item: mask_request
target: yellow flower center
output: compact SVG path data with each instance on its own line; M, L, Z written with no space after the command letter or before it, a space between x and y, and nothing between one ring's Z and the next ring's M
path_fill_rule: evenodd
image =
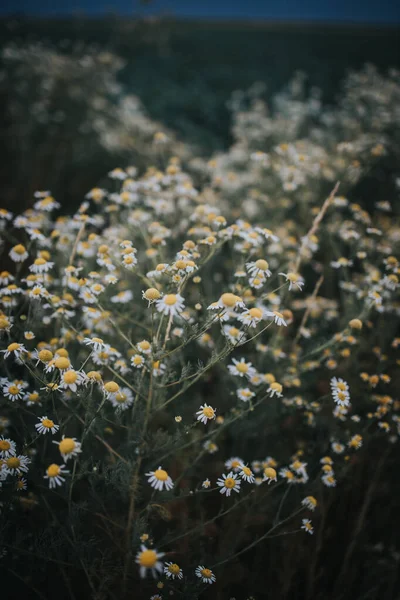
M225 480L224 484L226 488L231 489L235 487L235 480L233 478L229 477L228 476Z
M45 265L47 261L43 258L39 258L34 261L34 263L35 265L40 266Z
M223 293L220 299L223 305L227 307L233 307L237 304L236 303L241 301L241 298L231 293Z
M72 370L68 370L70 371L65 372L63 376L64 382L67 384L72 384L76 382L78 378L76 371Z
M155 288L149 288L145 291L144 296L147 300L156 300L160 298L161 296L160 292Z
M59 449L61 454L70 454L75 449L76 445L75 441L71 438L65 438L60 442L59 447Z
M240 362L236 364L236 369L241 373L246 373L248 370L248 366L246 363Z
M7 440L0 440L0 451L6 451L10 449L11 445Z
M19 349L20 345L19 343L10 343L12 344L8 345L7 349L9 352L13 352Z
M140 554L139 558L139 562L140 566L147 568L151 568L154 567L157 561L157 555L155 551L153 550L145 550Z
M57 352L55 352L58 357L68 357L69 355L68 351L67 350L63 348L60 348L55 351Z
M206 407L204 408L203 409L203 413L206 417L210 419L214 417L215 413L214 409L211 407Z
M250 316L253 318L261 319L262 315L262 311L258 308L251 308L249 311Z
M212 574L211 570L206 568L205 568L201 570L201 574L206 578L211 578Z
M268 270L269 266L268 262L266 260L260 259L255 262L255 266L259 269L264 271Z
M252 473L251 469L245 466L243 466L242 469L243 473L247 476L251 476L252 474Z
M268 467L264 469L264 476L270 479L275 479L276 477L276 470L271 467Z
M168 474L165 470L161 469L157 469L154 473L155 478L161 481L166 481L168 478Z
M177 296L174 294L169 294L164 297L164 301L166 305L171 306L175 305L177 301Z
M105 390L110 393L115 393L119 390L119 386L116 382L112 381L105 383Z
M20 391L18 387L14 385L11 385L8 390L11 395L18 395L19 391Z
M58 357L55 361L54 363L55 367L61 370L63 370L68 369L70 365L70 361L68 358L64 357Z
M51 419L47 419L47 418L42 420L42 425L47 428L50 429L54 427L54 423Z
M133 363L136 365L142 364L143 362L143 358L140 356L135 356L133 359Z
M51 464L47 469L47 475L52 478L58 476L60 472L60 468L59 466L55 464Z
M169 564L168 569L170 573L175 575L179 574L180 570L180 567L176 564L174 563L170 565Z
M11 457L7 459L6 463L7 467L12 468L10 469L15 469L19 468L21 463L19 458L17 457Z
M121 392L120 392L115 396L115 400L120 403L124 403L126 400L127 399L127 395Z
M15 253L20 255L24 254L26 250L24 246L21 244L15 245L13 249Z
M142 341L139 345L139 346L142 350L146 350L150 349L150 343L147 341Z

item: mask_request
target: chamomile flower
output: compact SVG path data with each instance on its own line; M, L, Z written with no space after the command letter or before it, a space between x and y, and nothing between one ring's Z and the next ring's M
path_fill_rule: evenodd
M142 579L147 575L147 571L151 571L152 576L155 578L157 575L157 573L162 573L163 567L162 563L159 559L163 557L165 553L161 553L153 549L149 549L145 546L141 544L140 551L136 554L135 562L139 565L140 569L140 575Z
M203 566L199 565L196 569L195 572L196 576L200 578L203 582L203 583L207 583L211 584L216 581L216 577L215 576L211 570Z
M262 259L258 259L257 261L253 262L246 263L246 268L250 275L257 277L261 276L263 278L271 276L271 272L269 269L269 264L266 260Z
M70 369L62 372L60 381L59 386L60 389L68 389L72 391L72 392L76 392L78 387L79 386L85 383L86 379L86 375L84 373Z
M59 425L56 425L52 420L47 418L47 416L46 416L39 418L39 423L35 425L35 427L39 434L43 434L44 435L49 432L50 432L54 435L59 429Z
M314 511L317 505L317 500L312 496L307 496L302 500L301 504L307 508L312 511Z
M8 382L2 389L3 396L13 401L20 399L25 395L24 386L17 382Z
M260 322L263 318L263 310L257 307L254 307L238 315L238 320L245 325L249 327L256 327Z
M206 479L202 482L202 487L206 489L210 488L211 484L211 482L208 478Z
M48 261L41 257L38 257L34 262L29 268L30 271L36 274L39 274L46 273L53 268L54 264L54 262L52 262Z
M164 573L167 577L169 579L176 579L174 578L182 579L183 577L183 572L181 568L180 568L178 564L170 562L166 562L164 565Z
M215 419L216 415L216 409L213 408L205 403L205 404L200 406L200 410L196 412L197 418L197 420L205 424L210 420L211 420Z
M16 453L16 445L14 441L8 438L4 438L4 436L0 437L0 458L5 459L9 458L10 456L14 456Z
M113 407L121 411L128 409L133 403L133 395L130 389L126 387L121 387L116 393L111 395L109 399L110 399Z
M29 468L28 466L31 461L27 456L23 455L13 455L5 459L5 468L7 473L11 475L20 475L24 473L28 472Z
M21 344L16 342L12 342L14 343L9 344L5 350L1 350L0 353L4 353L4 358L9 358L7 357L12 356L17 359L21 359L24 353L28 353L25 347Z
M274 397L275 395L278 397L282 397L282 393L283 387L279 382L273 381L269 386L267 392L268 393L270 397Z
M28 257L28 253L25 248L26 247L21 244L17 244L10 250L9 255L11 259L15 262L24 262Z
M236 310L240 308L244 309L245 305L242 299L238 296L232 293L227 292L221 295L220 299L216 302L212 303L208 308L208 310L227 310L232 311Z
M269 485L273 481L277 482L277 473L275 469L271 467L265 467L263 471L263 481L267 481Z
M312 522L308 519L302 519L302 524L301 529L310 534L311 536L314 532L314 528L313 530Z
M239 472L239 476L244 480L249 483L254 483L255 479L254 475L253 473L249 467L245 465L241 465L241 469Z
M167 294L156 301L156 307L158 311L164 315L175 317L181 313L185 307L184 300L180 294Z
M59 451L65 463L71 458L76 458L80 452L81 454L81 443L75 438L68 438L63 435L61 442L53 441L54 444L58 445Z
M271 317L274 321L275 324L279 326L287 326L287 324L284 318L283 314L277 311L272 311L266 310L264 314L265 314L266 317Z
M239 493L241 484L241 482L238 478L238 475L233 473L233 470L227 474L222 474L222 478L219 478L216 483L221 488L220 491L221 494L225 494L230 497L232 490Z
M304 286L304 279L298 274L292 272L286 273L282 273L282 272L278 274L285 277L287 282L289 282L289 291L291 291L293 287L295 287L299 290L302 291L302 287Z
M155 490L161 491L164 489L168 490L168 491L172 489L174 485L172 480L167 471L166 471L160 466L154 471L146 473L146 477L148 477L148 482Z
M255 393L253 392L248 388L240 388L236 390L236 394L238 398L244 402L248 402L251 398L255 397Z
M232 457L225 462L225 466L227 470L232 471L236 472L234 473L239 473L241 469L243 464L243 460L241 458L237 457Z
M135 368L139 369L143 367L145 363L145 361L144 357L139 354L136 354L131 357L131 365Z
M324 485L328 487L335 487L336 485L336 480L333 474L332 474L326 473L328 474L323 475L321 479Z
M231 374L235 376L242 377L247 377L249 378L256 374L256 369L253 367L251 362L246 362L245 358L242 358L239 360L232 358L233 365L228 365L228 369Z
M87 346L88 346L92 347L95 352L101 352L105 347L104 341L101 338L95 337L92 338L86 337L83 339L83 343Z
M61 486L65 481L64 475L68 474L69 472L64 465L58 465L53 462L46 470L46 474L43 479L49 479L49 488L52 489L58 486Z

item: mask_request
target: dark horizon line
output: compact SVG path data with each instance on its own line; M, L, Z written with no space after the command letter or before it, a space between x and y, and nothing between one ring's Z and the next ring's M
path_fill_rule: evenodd
M253 28L306 27L317 27L322 25L326 27L348 27L377 29L400 28L400 21L392 22L379 22L339 19L335 21L318 18L313 19L307 18L286 19L261 17L251 17L247 18L237 17L228 17L186 16L182 15L176 16L169 14L147 15L138 13L128 15L111 11L98 14L89 14L84 11L74 11L70 14L59 14L37 15L30 13L19 12L3 14L0 13L0 21L9 21L15 19L47 22L45 21L103 21L111 17L116 20L120 19L125 22L143 21L152 22L161 20L172 24L178 24L183 23L192 25L223 26L244 26Z

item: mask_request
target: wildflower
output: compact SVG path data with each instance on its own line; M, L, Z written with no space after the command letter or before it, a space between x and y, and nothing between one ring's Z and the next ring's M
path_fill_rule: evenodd
M307 496L302 500L301 504L307 508L312 511L314 511L317 505L317 500L312 496Z
M335 487L336 485L336 480L333 474L324 474L321 479L324 485L328 487Z
M232 489L239 494L241 482L238 478L238 476L231 471L231 472L226 475L224 474L216 482L219 487L221 487L220 492L222 494L226 494L226 496L230 496Z
M142 290L142 295L143 299L147 300L149 304L149 305L155 302L161 298L161 293L155 288L148 288L147 290L143 291Z
M356 434L349 440L348 445L350 448L359 449L362 445L362 436L358 434Z
M248 402L249 400L255 396L255 393L253 392L248 388L240 388L236 390L236 394L238 398L244 402Z
M162 376L166 369L166 366L162 363L159 362L161 361L153 361L152 367L153 367L152 373L153 371L153 376L157 377Z
M176 415L178 416L175 416L175 421L178 423L182 422L182 417L180 415Z
M283 314L277 311L267 311L269 310L265 311L265 316L270 317L272 317L276 325L281 326L287 326L287 324L284 318Z
M138 354L136 354L131 357L131 365L134 367L139 369L143 367L145 363L145 361L144 357Z
M61 378L59 385L60 389L69 389L73 392L77 392L77 386L81 385L85 382L86 378L85 374L72 369L66 371L62 373Z
M232 360L234 364L232 365L228 365L228 368L231 374L235 376L244 377L244 376L249 377L253 376L256 372L255 368L253 367L251 362L247 363L243 357L239 361L233 358Z
M120 387L117 383L113 381L109 381L104 384L104 388L103 389L106 396L109 399L113 396L119 391Z
M6 350L1 350L0 352L4 354L4 358L7 358L12 355L17 359L20 359L23 353L27 353L27 351L25 347L21 344L14 342L8 345Z
M236 310L239 308L245 309L245 305L240 297L234 294L230 293L225 293L221 295L219 300L208 307L208 310L216 310L221 309Z
M156 301L156 307L158 311L165 315L175 316L182 312L184 308L184 298L178 294L168 294Z
M62 476L70 472L66 470L64 465L60 466L54 463L47 468L44 478L49 480L49 488L51 489L62 485L65 481L65 477Z
M39 274L46 273L54 266L54 262L51 262L47 261L43 258L37 258L34 262L29 268L30 271L36 274Z
M256 327L263 317L263 311L259 308L255 307L248 310L238 316L238 320L245 325L252 327Z
M289 290L290 292L293 286L294 286L301 291L302 291L302 287L304 286L304 279L298 274L292 272L286 273L286 274L282 272L278 274L284 276L289 283Z
M302 529L311 535L315 532L314 531L311 521L308 519L302 519L302 524L301 529Z
M17 244L10 250L9 255L11 259L15 262L21 262L25 261L28 257L28 253L25 248L26 247L21 244Z
M283 393L282 395L283 386L279 383L275 381L270 384L268 388L267 393L273 398L275 394L278 397L282 397Z
M59 429L59 425L56 425L52 420L47 418L47 416L46 416L39 418L39 423L35 425L35 427L39 434L43 434L44 435L48 432L50 432L54 435Z
M96 337L90 338L86 337L83 339L83 343L88 346L92 347L94 351L99 352L103 350L105 346L104 341L100 338Z
M59 448L60 453L65 463L71 458L75 458L81 451L81 443L75 438L68 438L63 435L61 442L54 441L53 443L57 444Z
M164 568L164 573L167 577L169 580L170 578L175 579L177 576L178 580L183 578L183 574L182 570L179 566L179 565L175 563L169 562L170 563L165 563Z
M334 452L337 454L341 454L344 452L345 448L345 446L344 445L337 442L333 442L331 446L333 452Z
M110 395L110 400L113 406L119 410L123 411L133 404L133 397L132 393L130 389L126 387L120 389L114 394Z
M137 344L138 351L144 354L150 354L151 352L151 344L150 342L146 340L143 340Z
M202 579L203 583L207 583L211 584L216 581L216 577L215 576L211 570L202 566L198 566L195 571L195 574L201 579Z
M254 483L255 479L253 473L249 467L245 465L242 465L240 470L239 475L242 479L249 483Z
M11 456L15 455L16 451L16 445L14 441L10 439L2 437L0 439L0 458L2 459L6 459L10 457Z
M229 459L225 462L225 466L227 470L231 471L231 470L237 473L241 470L241 466L243 465L243 460L238 457L234 457Z
M197 418L197 420L205 424L207 424L208 420L210 420L215 419L216 415L216 409L214 409L210 406L205 403L205 404L200 406L200 410L196 412Z
M30 464L31 460L27 456L21 455L15 456L17 455L12 455L5 460L5 464L6 472L11 475L26 473L29 469L28 465Z
M361 320L356 318L349 321L349 324L350 328L355 329L362 329L362 327L363 325Z
M340 378L333 377L330 381L331 390L334 400L340 407L344 407L349 406L350 402L350 398L349 387L347 383Z
M173 483L171 478L168 474L168 472L163 469L159 466L157 470L147 473L148 481L153 488L157 490L162 491L164 488L169 491L173 488Z
M206 489L208 489L211 485L211 483L209 479L208 478L206 479L202 482L202 487Z
M23 387L20 383L14 382L12 383L8 383L3 387L2 392L4 396L12 401L14 401L20 399L24 396L25 391L24 393Z
M271 467L266 467L263 472L263 481L268 481L268 485L269 484L273 481L277 482L277 473L275 469Z
M160 553L153 549L149 549L145 546L141 544L140 551L137 553L135 561L139 565L140 569L140 575L143 579L146 575L148 570L150 570L153 576L153 577L157 577L157 573L162 573L163 568L162 563L158 560L163 557L165 553Z
M27 489L27 481L25 478L21 477L17 480L17 481L15 485L16 490L19 491L23 491Z

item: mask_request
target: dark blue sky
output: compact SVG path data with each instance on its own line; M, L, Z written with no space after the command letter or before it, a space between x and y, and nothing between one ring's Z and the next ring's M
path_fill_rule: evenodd
M180 17L223 18L230 19L299 20L338 21L378 23L400 23L400 0L153 0L147 5L138 0L3 0L0 3L0 13L25 13L38 16L51 15L60 15L82 13L88 15L100 15L110 11L125 15L144 14L168 14Z

